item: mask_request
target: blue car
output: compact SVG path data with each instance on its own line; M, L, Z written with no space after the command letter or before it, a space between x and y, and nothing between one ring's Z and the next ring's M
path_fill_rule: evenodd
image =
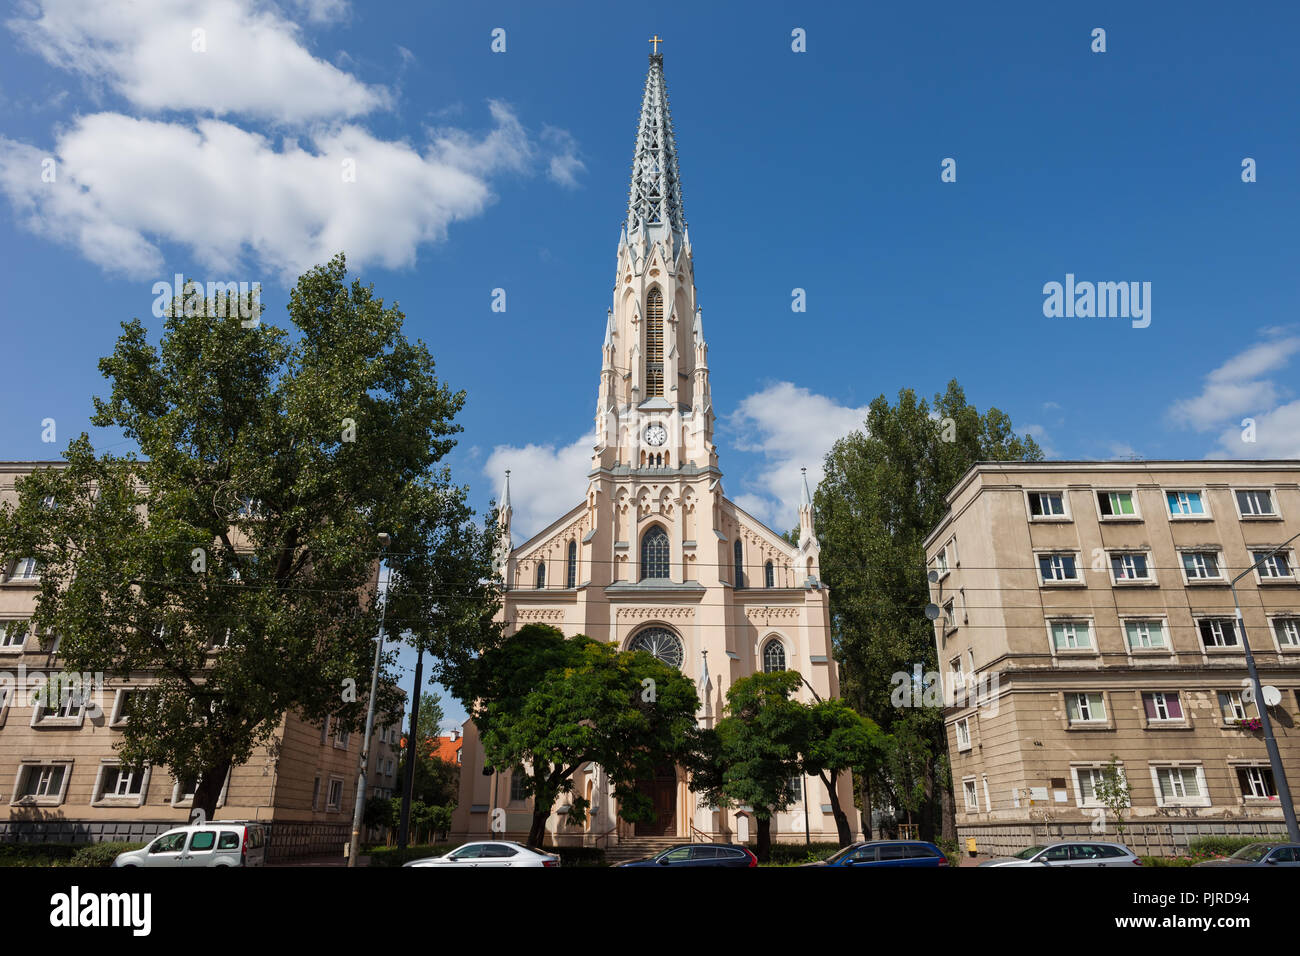
M886 840L856 843L844 848L825 860L804 865L811 866L858 867L947 867L949 863L947 857L935 844L921 841Z

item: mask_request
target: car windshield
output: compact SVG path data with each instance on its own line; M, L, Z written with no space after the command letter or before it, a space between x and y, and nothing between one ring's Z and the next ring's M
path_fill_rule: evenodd
M842 849L824 860L828 864L834 864L839 862L846 856L852 853L858 849L861 844L855 844Z
M1014 858L1019 859L1026 860L1030 859L1042 851L1045 847L1041 845L1035 845L1037 846L1032 846L1014 855Z
M1257 862L1266 856L1271 848L1268 845L1255 843L1247 846L1240 849L1231 855L1232 859L1242 860L1248 862Z

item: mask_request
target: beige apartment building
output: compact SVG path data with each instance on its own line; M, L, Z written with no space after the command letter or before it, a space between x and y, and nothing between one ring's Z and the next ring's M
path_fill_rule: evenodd
M1300 590L1293 544L1238 582L1245 634L1237 624L1229 581L1300 530L1300 461L1116 461L983 463L972 467L948 495L949 512L925 542L932 600L941 610L935 627L960 838L974 838L981 854L1013 851L1049 839L1083 836L1117 839L1116 822L1097 797L1102 770L1115 755L1131 793L1124 840L1138 853L1173 854L1196 835L1286 833L1248 679L1242 640L1247 636L1264 685L1277 690L1277 702L1268 711L1294 793L1300 776Z
M57 640L35 633L29 622L39 591L39 570L25 559L9 560L0 579L0 809L0 841L93 842L103 840L142 840L189 819L194 782L176 779L160 768L133 774L119 769L115 749L125 723L123 704L129 694L149 686L150 675L142 672L127 679L108 678L83 701L75 695L60 695L49 708L33 691L62 669ZM262 820L271 827L271 861L320 853L340 853L350 834L360 761L360 735L335 732L290 714L284 718L269 744L229 774L218 803L216 819ZM390 796L395 786L400 714L377 723L370 752L369 793ZM0 501L16 502L15 480L38 467L59 467L61 462L4 462L0 464Z

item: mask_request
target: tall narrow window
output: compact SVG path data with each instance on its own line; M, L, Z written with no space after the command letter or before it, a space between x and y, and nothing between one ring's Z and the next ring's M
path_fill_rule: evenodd
M647 531L643 537L641 549L641 579L667 579L670 575L670 546L667 534L661 526L656 525Z
M765 565L765 588L774 588L774 567L772 562L768 561Z
M567 586L570 590L576 588L577 572L577 548L576 541L571 540L568 545L567 568Z
M664 357L663 304L662 295L658 289L652 289L647 298L646 322L645 329L646 397L662 397L664 393Z
M536 573L536 588L541 589L545 587L546 577L545 562L539 562Z
M740 589L745 587L743 564L743 544L738 538L734 543L734 560L735 588Z
M778 639L772 638L766 644L763 650L763 668L765 672L772 673L786 670L786 657L783 645Z

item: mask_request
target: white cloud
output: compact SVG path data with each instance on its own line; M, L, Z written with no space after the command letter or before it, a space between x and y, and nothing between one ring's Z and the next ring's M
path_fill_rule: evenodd
M1223 430L1219 436L1219 449L1211 457L1274 459L1279 458L1300 459L1300 401L1292 401L1250 417L1254 420L1253 442L1244 439L1249 433L1241 427L1235 426Z
M1281 393L1275 382L1262 376L1287 366L1294 354L1300 350L1300 337L1293 336L1259 343L1232 357L1207 375L1200 394L1174 403L1168 412L1174 423L1204 431L1220 427L1228 420L1260 411L1277 402Z
M483 464L483 473L497 490L495 497L500 501L505 471L511 470L512 536L516 546L582 502L587 488L587 475L591 468L593 437L588 433L571 444L560 447L554 445L496 446Z
M219 116L237 114L286 123L358 116L391 105L391 94L384 87L368 85L316 56L304 46L298 26L268 4L245 0L145 0L129 3L86 2L82 0L29 0L6 25L30 48L54 66L82 74L96 86L109 88L145 112L180 110ZM328 0L308 0L302 5L311 19L333 19L346 9L344 4Z
M551 147L555 153L550 160L548 174L553 181L567 188L576 188L578 184L577 176L587 168L578 155L577 142L571 134L564 130L547 126L542 129L541 139Z
M1029 424L1019 428L1021 432L1032 437L1042 450L1044 457L1049 459L1058 457L1058 451L1053 445L1045 426L1037 424Z
M777 382L743 399L727 422L738 434L734 445L738 450L762 453L764 461L762 474L744 483L747 490L732 497L737 504L780 532L794 524L800 493L800 467L807 467L810 490L815 488L823 476L823 459L836 440L864 426L868 407L844 407L832 399L788 382Z

